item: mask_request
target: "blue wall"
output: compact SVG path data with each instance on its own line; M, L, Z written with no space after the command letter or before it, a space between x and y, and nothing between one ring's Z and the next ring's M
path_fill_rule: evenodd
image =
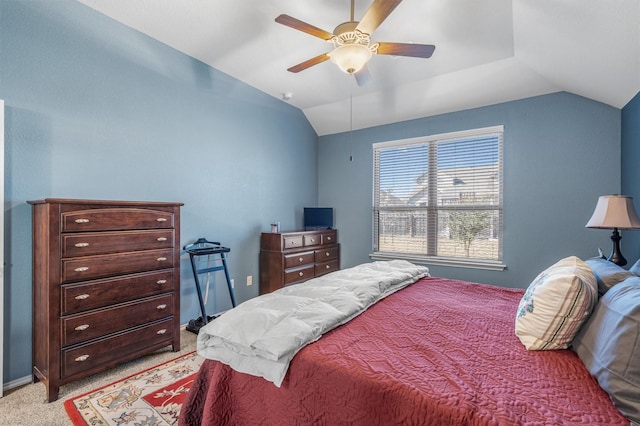
M640 91L622 110L622 155L621 159L622 175L622 192L626 195L634 196L634 203L637 211L640 215ZM621 250L631 265L636 259L640 258L640 231L629 231L624 233L621 243Z
M319 137L319 169L319 204L336 207L336 224L342 244L342 266L346 267L368 261L372 248L372 143L499 125L504 125L504 260L508 269L499 272L483 270L430 266L433 275L508 286L525 288L539 272L562 257L574 255L584 258L595 256L599 246L607 253L610 249L609 231L586 229L585 225L595 208L598 196L620 192L620 110L569 93L557 93L507 103L356 131L352 134L353 161L349 161L349 134L345 133Z
M258 294L259 232L267 231L272 220L280 221L284 230L301 227L301 207L317 203L317 136L301 111L122 25L72 0L1 0L0 7L0 97L6 101L5 159L5 248L6 258L4 324L5 330L4 376L8 382L31 375L31 210L26 201L46 197L170 201L183 201L181 246L202 236L217 240L230 247L229 267L236 284L236 296L241 302ZM182 255L182 324L199 315L195 288L187 256ZM208 301L209 314L231 306L224 290ZM255 285L246 287L246 275L253 275ZM223 281L223 274L214 274L213 279Z

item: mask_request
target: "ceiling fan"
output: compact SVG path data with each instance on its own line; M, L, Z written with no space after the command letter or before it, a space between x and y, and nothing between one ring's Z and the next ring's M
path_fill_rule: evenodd
M360 21L354 21L354 0L351 0L350 20L339 24L331 33L285 14L279 15L275 20L276 22L322 39L333 44L334 48L331 52L324 53L288 68L288 71L295 73L299 72L330 59L339 66L342 71L355 76L358 85L362 86L370 80L371 76L366 64L374 54L428 58L432 55L435 49L434 45L406 43L381 42L371 43L370 36L391 13L402 0L374 0Z

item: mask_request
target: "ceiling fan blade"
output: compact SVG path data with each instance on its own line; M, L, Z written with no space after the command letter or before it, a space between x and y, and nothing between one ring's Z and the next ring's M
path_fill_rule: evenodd
M357 26L356 29L366 34L371 35L390 14L402 0L375 0L371 5Z
M387 55L404 56L426 58L431 58L436 46L432 45L405 43L400 43L380 42L377 51L378 54Z
M333 34L314 26L304 22L285 14L282 14L275 18L276 22L281 24L295 29L306 33L324 40L330 40L333 36Z
M357 84L361 87L367 85L372 80L372 76L368 68L365 64L361 70L354 74Z
M291 67L286 70L293 73L297 73L306 69L310 67L318 64L330 59L329 55L326 53L322 54Z

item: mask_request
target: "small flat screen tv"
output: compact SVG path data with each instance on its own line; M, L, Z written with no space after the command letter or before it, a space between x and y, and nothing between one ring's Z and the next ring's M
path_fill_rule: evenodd
M304 230L332 229L334 225L334 217L333 208L321 207L304 207Z

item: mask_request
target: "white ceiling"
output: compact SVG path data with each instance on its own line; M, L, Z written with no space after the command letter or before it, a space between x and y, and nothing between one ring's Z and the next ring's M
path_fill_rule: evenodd
M404 0L372 35L372 41L411 42L437 45L431 59L384 56L374 56L368 64L374 81L364 87L358 87L353 79L328 61L296 74L286 72L286 68L332 49L328 42L274 22L275 17L284 13L330 32L340 23L349 20L350 0L77 0L82 3L279 99L289 91L293 96L288 102L302 110L318 134L323 135L388 123L466 109L558 91L566 91L621 108L640 91L640 0ZM355 20L363 16L372 0L355 0ZM351 93L353 97L353 123L349 115Z

